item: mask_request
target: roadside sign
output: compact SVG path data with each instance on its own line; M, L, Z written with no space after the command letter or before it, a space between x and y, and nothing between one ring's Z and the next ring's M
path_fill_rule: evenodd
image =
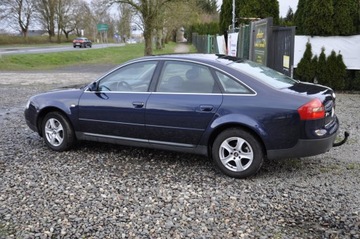
M108 29L108 24L97 24L97 30L100 31L107 31Z

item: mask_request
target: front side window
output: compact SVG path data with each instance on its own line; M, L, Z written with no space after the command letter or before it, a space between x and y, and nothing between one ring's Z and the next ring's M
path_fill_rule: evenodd
M165 63L162 72L159 79L159 83L157 87L157 92L169 92L192 93L208 93L219 92L219 89L208 67L193 63L185 62L169 61Z
M149 86L158 61L148 61L146 62L139 62L130 64L120 68L111 73L100 80L98 88L101 91L108 91L121 92L125 91L130 92L144 92L148 91Z

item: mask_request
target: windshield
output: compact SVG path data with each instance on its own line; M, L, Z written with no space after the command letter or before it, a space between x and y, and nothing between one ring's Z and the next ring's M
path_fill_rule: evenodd
M281 73L260 64L250 61L244 61L242 62L234 62L228 65L229 66L236 69L243 73L253 77L258 80L273 87L278 89L291 87L292 86L297 83L297 81Z

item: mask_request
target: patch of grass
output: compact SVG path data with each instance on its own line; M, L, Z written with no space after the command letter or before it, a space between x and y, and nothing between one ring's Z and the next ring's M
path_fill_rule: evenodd
M99 49L79 50L64 52L36 54L21 54L4 56L0 58L0 70L10 70L14 71L19 70L47 70L67 66L74 65L97 64L119 64L131 59L143 56L144 54L144 44L131 44L123 46L105 48ZM165 46L165 48L161 50L154 50L154 54L162 54L173 53L176 46L176 43L171 42Z
M349 170L359 170L360 168L360 164L358 163L350 163L345 167Z

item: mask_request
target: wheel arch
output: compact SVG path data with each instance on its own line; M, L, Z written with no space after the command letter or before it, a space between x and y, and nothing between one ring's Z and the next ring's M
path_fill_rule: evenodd
M55 107L46 107L39 112L36 123L38 131L38 133L40 136L44 136L42 134L42 124L43 120L48 113L53 112L57 112L59 113L67 119L69 123L73 130L74 130L72 121L70 119L68 116L68 114L59 108Z
M228 123L220 125L214 129L213 130L208 140L208 154L211 158L211 153L213 144L217 136L222 132L229 129L234 128L240 129L245 131L249 133L256 138L259 143L261 146L264 156L267 156L267 152L265 143L264 142L260 136L259 133L249 126L241 123L237 123L231 122L233 123Z

